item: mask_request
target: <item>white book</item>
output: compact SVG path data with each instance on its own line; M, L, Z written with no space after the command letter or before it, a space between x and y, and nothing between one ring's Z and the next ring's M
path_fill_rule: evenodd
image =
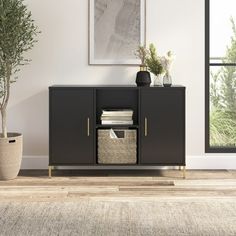
M133 110L131 109L104 109L101 111L106 112L133 112Z
M133 115L133 111L131 110L103 110L102 113L103 116L131 116Z
M102 115L107 116L109 116L114 115L112 116L116 115L121 116L119 115L126 116L132 116L133 114L133 112L102 112Z
M113 124L116 125L114 124L120 125L118 124L125 125L133 125L133 119L132 121L128 121L114 120L103 120L102 119L101 124L105 125L109 125Z
M102 120L116 120L127 121L131 121L132 120L132 116L103 116L102 114L101 119Z

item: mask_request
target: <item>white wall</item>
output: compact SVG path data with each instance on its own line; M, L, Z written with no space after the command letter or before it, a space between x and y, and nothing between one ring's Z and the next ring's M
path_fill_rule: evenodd
M139 68L124 66L119 67L105 66L88 66L88 0L27 0L26 2L32 12L37 24L42 32L37 45L29 54L32 61L31 65L24 68L20 75L20 79L12 88L12 94L9 109L9 126L11 131L18 131L24 133L24 156L34 157L39 156L44 157L44 163L27 159L23 162L23 166L27 167L27 160L34 167L44 166L47 161L48 149L48 86L55 84L134 84L136 72ZM236 165L232 155L220 155L218 165L213 157L204 157L204 79L204 0L147 0L147 42L154 42L162 55L170 49L177 55L173 70L173 79L175 84L181 84L187 86L187 154L189 167L212 168L221 168L226 160L231 162L226 164L232 167Z

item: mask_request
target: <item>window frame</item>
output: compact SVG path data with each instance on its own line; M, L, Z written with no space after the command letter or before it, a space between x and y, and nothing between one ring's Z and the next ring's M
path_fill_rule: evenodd
M210 63L210 0L205 0L205 153L236 153L236 147L214 147L210 146L210 67L213 66L236 66L236 63Z

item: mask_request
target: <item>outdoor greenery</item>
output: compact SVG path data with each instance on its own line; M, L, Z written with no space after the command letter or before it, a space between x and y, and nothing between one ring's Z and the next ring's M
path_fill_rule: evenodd
M215 72L211 71L210 97L211 104L210 105L210 146L223 147L232 147L236 146L236 66L222 66L219 70ZM236 27L233 18L230 19L232 26L233 34L231 38L231 42L226 50L226 54L221 63L236 63Z
M28 11L26 6L22 0L0 0L0 109L2 120L2 136L7 138L6 111L9 100L10 94L10 89L11 83L16 82L17 78L12 75L19 71L19 67L29 63L29 60L25 58L25 52L26 52L33 48L36 41L36 36L39 32L38 28L35 25L30 12Z

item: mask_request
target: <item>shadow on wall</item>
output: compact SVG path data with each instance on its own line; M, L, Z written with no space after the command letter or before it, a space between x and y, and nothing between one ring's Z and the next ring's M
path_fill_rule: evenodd
M135 81L136 79L136 74L139 70L139 67L137 66L127 67L129 66L102 66L101 69L104 72L102 76L99 76L99 80L98 78L97 81L93 78L92 80L95 85L97 84L102 85L100 84L107 85L136 85ZM98 68L99 69L100 66L95 66L97 71ZM104 69L105 67L105 71Z
M48 92L49 91L45 90L32 96L20 102L13 106L8 109L8 126L9 132L18 132L22 133L24 137L23 141L24 155L48 155L48 111L49 110L48 105Z

